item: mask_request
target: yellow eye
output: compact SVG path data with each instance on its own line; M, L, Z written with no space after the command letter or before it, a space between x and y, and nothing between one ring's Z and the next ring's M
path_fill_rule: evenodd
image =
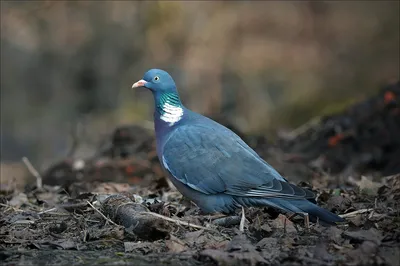
M154 79L154 81L159 81L160 80L159 76L155 76Z

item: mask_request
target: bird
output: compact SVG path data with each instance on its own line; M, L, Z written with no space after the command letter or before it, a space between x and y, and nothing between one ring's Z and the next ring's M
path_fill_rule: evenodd
M155 131L157 156L163 169L173 184L181 194L196 204L204 214L220 213L225 214L231 214L241 207L243 216L245 207L271 207L282 213L302 216L306 219L328 226L344 222L343 218L327 210L316 205L315 194L311 191L292 184L263 159L234 132L210 118L190 110L183 105L179 95L175 81L168 72L160 69L150 69L144 74L143 78L133 84L131 89L143 87L151 91L154 98L154 127Z

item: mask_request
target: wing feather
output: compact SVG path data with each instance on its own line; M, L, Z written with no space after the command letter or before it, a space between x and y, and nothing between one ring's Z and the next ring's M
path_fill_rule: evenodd
M178 128L174 131L163 147L163 155L162 162L164 166L176 179L194 189L206 194L211 194L224 193L237 196L272 197L295 198L313 198L315 194L287 182L278 172L262 159L242 140L230 130L216 123L212 127L203 125L185 125Z

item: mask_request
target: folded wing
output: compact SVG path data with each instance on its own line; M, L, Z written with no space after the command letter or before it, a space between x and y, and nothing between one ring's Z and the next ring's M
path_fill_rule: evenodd
M265 197L275 197L295 199L311 199L315 197L312 192L298 187L289 183L274 169L266 162L262 159L241 139L231 131L216 123L211 126L195 124L182 126L175 130L163 147L163 155L162 162L167 170L179 181L196 190L206 194L211 194L224 193L236 196Z

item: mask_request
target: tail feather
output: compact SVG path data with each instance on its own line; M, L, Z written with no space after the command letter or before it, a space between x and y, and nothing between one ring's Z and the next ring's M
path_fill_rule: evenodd
M247 197L248 198L237 198L236 200L240 205L247 206L270 206L274 208L279 209L286 212L299 213L308 213L311 222L315 222L319 221L322 225L334 225L338 223L345 222L345 220L337 215L327 210L320 207L306 199L296 199L270 198L261 198L255 197L251 198Z
M307 200L288 200L286 201L293 205L297 207L296 208L300 209L304 212L309 214L310 220L315 223L318 219L323 225L325 223L331 225L336 225L334 224L345 222L345 220L337 215Z

